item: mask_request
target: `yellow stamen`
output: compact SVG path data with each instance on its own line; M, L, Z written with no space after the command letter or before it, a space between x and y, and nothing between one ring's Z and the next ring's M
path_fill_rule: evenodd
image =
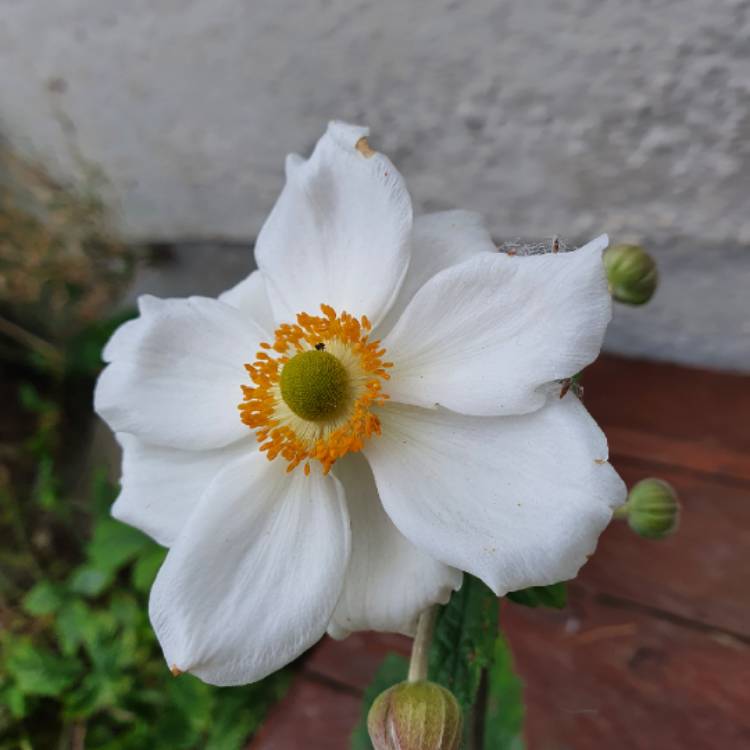
M330 306L321 304L322 317L299 313L296 324L283 324L275 332L273 344L262 343L253 365L245 365L254 386L242 386L244 398L239 408L242 421L256 431L257 438L270 461L279 456L288 462L287 471L291 471L303 462L306 476L310 473L310 460L319 460L326 474L337 459L349 452L361 450L366 439L381 433L379 419L371 410L373 406L382 405L388 397L382 390L392 363L383 361L384 350L378 341L369 342L370 323L366 316L358 319L346 312L339 314ZM303 409L287 389L287 401L282 393L282 371L293 359L298 363L286 372L291 373L296 386L301 373L307 372L305 360L317 363L323 362L331 356L346 374L347 388L340 391L335 409ZM309 355L299 358L300 353L320 351L320 358ZM305 395L309 392L305 389L297 389Z
M344 408L349 400L348 372L339 359L329 352L319 348L325 344L316 344L314 349L297 353L282 367L280 378L281 397L296 415L308 421L325 421Z

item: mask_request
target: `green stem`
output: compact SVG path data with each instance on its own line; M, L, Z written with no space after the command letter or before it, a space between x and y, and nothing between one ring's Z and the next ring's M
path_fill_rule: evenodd
M417 630L413 643L407 679L410 683L425 680L427 677L428 657L438 611L438 606L434 605L423 611L418 619Z
M56 370L62 369L64 358L62 352L56 347L50 343L20 326L5 318L0 317L0 333L5 335L31 350L37 353Z
M627 502L615 509L613 516L614 520L627 520L629 511L629 503Z

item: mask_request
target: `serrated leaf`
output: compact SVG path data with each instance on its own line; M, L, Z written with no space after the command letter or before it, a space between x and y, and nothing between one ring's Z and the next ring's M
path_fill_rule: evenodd
M291 680L291 671L284 669L270 675L260 682L240 688L225 688L215 691L215 709L210 719L209 733L205 745L200 746L206 750L240 750L247 746L248 739L260 726L270 707L286 693Z
M240 710L237 714L233 714L223 705L217 713L216 720L211 727L206 750L240 750L245 747L248 739L256 728L257 724L251 712L246 710Z
M517 604L533 608L538 607L546 607L550 608L561 609L565 607L567 603L567 588L565 582L561 582L552 585L546 586L533 587L513 592L510 592L506 595L509 600Z
M118 632L118 626L115 616L108 610L93 610L83 632L82 643L92 662L94 668L104 672L111 672L119 670L122 666L125 645L122 638L122 634Z
M115 674L127 665L127 654L122 640L104 632L97 632L94 636L84 642L85 647L93 666L94 670L106 674Z
M363 696L361 717L351 737L351 750L372 750L372 746L367 728L367 717L373 702L386 689L405 680L408 672L408 661L402 656L392 653L387 655L379 667L372 681L366 689Z
M76 569L71 576L69 583L69 587L72 592L86 596L93 597L98 596L106 590L113 581L113 572L100 569L90 565L85 565Z
M115 591L111 597L109 605L109 610L116 623L123 628L135 628L142 620L143 612L140 604L133 596L125 591Z
M55 630L59 646L63 654L68 655L74 654L83 640L85 631L90 621L90 611L87 605L80 599L74 599L65 603L59 611L55 619Z
M488 672L487 689L487 702L485 714L483 750L524 750L523 736L524 706L523 707L522 683L514 671L512 655L508 643L501 633L497 635L493 650L493 662Z
M104 518L97 522L93 533L93 537L87 548L88 556L91 566L99 570L113 573L137 557L139 553L152 543L147 536L135 529L111 518Z
M191 750L199 746L200 734L190 722L186 722L183 713L168 703L159 714L153 727L150 739L154 748L169 748L169 750Z
M22 605L25 611L32 616L42 616L54 613L61 607L65 599L65 593L62 587L50 581L44 580L34 585L27 593L23 600Z
M182 675L177 679L172 679L167 684L167 694L171 705L183 715L183 720L191 725L196 732L202 732L209 724L213 710L213 703L214 691L208 685L191 675Z
M133 692L135 682L131 676L122 674L118 671L110 672L104 672L95 670L85 675L80 685L76 686L73 690L67 691L64 697L64 715L68 718L83 718L88 717L106 708L116 707Z
M81 667L79 663L73 660L58 656L46 650L35 646L29 642L17 642L11 649L6 661L7 673L13 677L18 688L26 695L58 696L66 690L78 677Z
M496 595L481 581L466 574L461 589L453 594L450 601L439 613L430 653L428 674L430 679L442 685L452 692L460 704L466 718L474 703L481 678L482 670L492 663L493 649L498 623L498 601Z

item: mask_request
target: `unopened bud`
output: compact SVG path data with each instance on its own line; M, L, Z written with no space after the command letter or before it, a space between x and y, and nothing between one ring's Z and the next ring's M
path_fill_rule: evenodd
M368 730L375 750L459 750L462 726L461 710L455 697L445 688L429 681L399 683L380 694L373 704L368 715Z
M656 264L652 257L641 247L636 245L621 244L612 247L605 251L603 258L611 292L615 300L629 305L642 305L649 301L657 288L658 280L658 273Z
M680 509L679 501L675 491L666 481L650 478L638 482L630 491L627 502L623 507L627 517L628 524L634 532L645 538L660 539L672 534L678 526Z

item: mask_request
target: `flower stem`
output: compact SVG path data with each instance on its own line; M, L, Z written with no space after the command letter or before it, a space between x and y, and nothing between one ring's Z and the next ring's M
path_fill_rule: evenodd
M63 362L63 354L59 349L50 343L22 327L3 317L0 317L0 333L27 347L41 356L55 369L61 369Z
M628 504L627 502L615 509L613 516L613 520L624 520L628 518L628 513L629 509Z
M422 681L427 678L428 657L438 611L438 605L433 605L422 612L418 621L416 634L413 641L408 674L407 681L412 682Z

